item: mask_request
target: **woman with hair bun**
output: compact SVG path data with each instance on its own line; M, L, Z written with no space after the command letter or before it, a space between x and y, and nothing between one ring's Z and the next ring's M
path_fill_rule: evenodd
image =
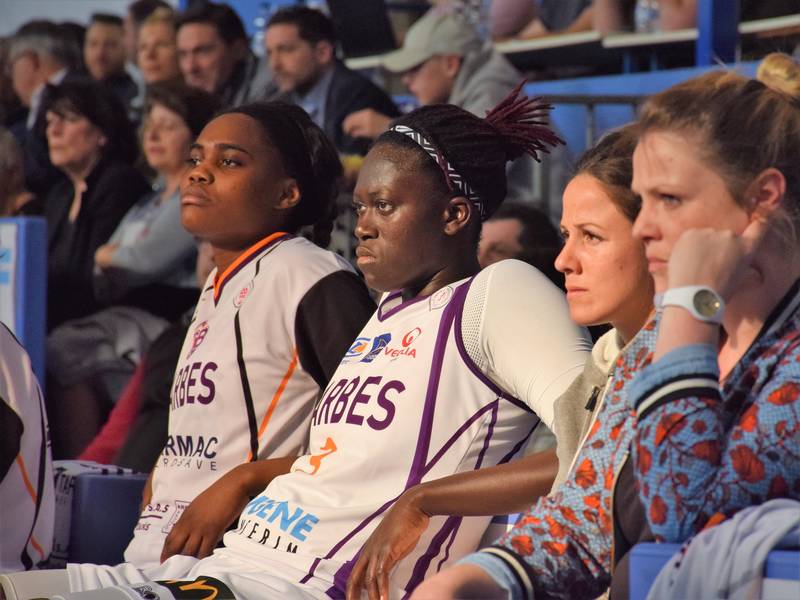
M423 481L508 461L520 451L540 419L552 426L553 403L582 368L589 343L580 328L572 323L562 293L534 268L520 261L503 261L481 271L476 260L480 223L504 200L506 162L525 152L536 154L558 141L542 123L543 107L515 94L483 119L450 105L427 106L402 117L392 130L380 137L366 158L355 191L357 257L368 284L384 293L377 311L354 341L314 409L307 455L262 462L263 474L271 468L273 478L265 489L243 490L244 506L237 525L223 537L225 547L204 560L174 555L160 566L142 573L124 565L118 567L70 566L70 582L75 592L115 583L199 578L227 594L247 598L316 598L344 596L347 577L366 539L403 491ZM390 582L393 597L409 592L424 578L476 546L490 518L456 519L436 516L420 544L399 564ZM161 582L161 586L197 585ZM61 589L65 589L67 577L61 574Z
M639 124L639 140L634 153L632 189L643 199L633 232L643 242L660 309L618 358L605 402L576 459L572 473L553 497L540 500L499 542L425 584L416 598L530 598L597 597L608 585L619 555L618 539L637 541L624 526L639 512L656 539L678 543L746 508L774 498L800 499L800 238L800 112L793 97L735 73L713 72L675 86L647 100ZM621 478L638 481L639 501L613 494ZM615 544L604 543L619 515L628 513ZM624 568L613 572L612 588L625 585Z

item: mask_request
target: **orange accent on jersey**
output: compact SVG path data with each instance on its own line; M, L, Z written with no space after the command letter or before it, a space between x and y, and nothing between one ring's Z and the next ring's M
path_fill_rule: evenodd
M16 460L18 465L26 488L35 505L37 501L37 495L31 483L29 478L21 455L17 455Z
M31 535L30 539L30 543L41 557L41 560L44 560L46 557L44 552L40 545L37 541L33 535Z
M16 460L25 486L34 504L37 502L37 495L31 483L21 455L17 455ZM32 534L30 538L30 543L39 554L43 561L45 557L46 559L43 549Z
M309 462L313 467L313 471L309 474L311 475L315 474L319 469L323 458L333 453L337 450L337 446L332 438L328 437L324 446L319 449L323 451L322 453L311 456Z
M214 301L218 301L223 285L229 277L240 265L262 249L280 237L287 235L287 232L276 232L264 238L246 250L233 261L225 270L222 274L216 274L214 281Z
M266 412L258 431L258 438L260 439L267 427L275 408L291 377L295 369L298 362L298 356L296 348L295 350L292 359L286 372L282 379L280 384L274 395L270 404ZM247 462L250 462L252 458L252 452L248 452Z
M195 590L200 591L206 591L211 592L209 596L205 596L204 600L214 600L220 591L212 585L207 584L206 579L198 579L193 582L178 586L181 591L191 591Z

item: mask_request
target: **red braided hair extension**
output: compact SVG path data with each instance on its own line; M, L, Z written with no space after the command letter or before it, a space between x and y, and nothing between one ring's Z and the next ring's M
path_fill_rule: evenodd
M522 80L509 95L494 108L488 111L484 120L491 125L506 139L509 157L513 159L525 153L540 161L539 152L550 153L550 147L566 143L556 135L548 125L547 113L552 109L552 105L542 102L541 98L531 98L521 93L526 80Z

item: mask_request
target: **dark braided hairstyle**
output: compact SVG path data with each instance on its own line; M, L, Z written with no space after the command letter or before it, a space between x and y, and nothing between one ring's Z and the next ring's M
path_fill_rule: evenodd
M530 98L522 94L523 81L499 104L482 118L454 105L440 104L424 106L398 118L392 125L408 127L420 133L435 146L437 154L444 158L480 197L484 207L483 220L487 219L500 205L507 195L506 163L527 154L538 161L542 152L549 153L549 147L564 143L547 125L547 113L552 107L537 98ZM451 177L441 165L443 161L434 159L406 134L391 129L376 139L376 145L384 143L415 151L419 159L417 166L430 173L442 183L442 191L454 196L459 194L452 184Z
M288 229L293 233L306 226L313 225L312 242L324 248L329 245L336 212L335 200L338 194L338 183L343 171L337 151L325 134L311 119L302 108L282 102L261 102L235 107L222 112L221 114L241 113L250 117L259 123L268 144L275 148L281 158L283 167L288 176L296 180L300 191L300 201L290 212Z

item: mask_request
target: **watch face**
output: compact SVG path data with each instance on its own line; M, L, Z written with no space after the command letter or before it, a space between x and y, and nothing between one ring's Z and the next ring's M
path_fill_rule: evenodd
M704 317L712 317L717 314L717 313L721 307L721 303L717 295L710 290L704 289L696 292L693 299L693 303L696 310Z

